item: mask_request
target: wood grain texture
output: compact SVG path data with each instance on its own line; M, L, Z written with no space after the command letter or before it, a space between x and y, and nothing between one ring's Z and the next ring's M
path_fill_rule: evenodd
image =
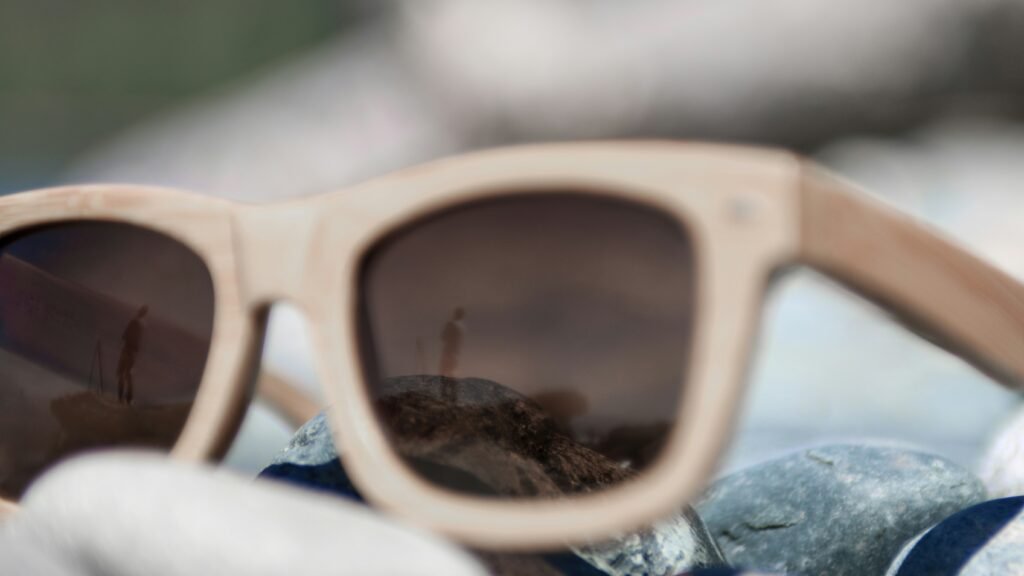
M289 299L316 320L313 333L335 438L354 480L373 503L417 524L474 546L496 549L556 547L639 527L674 511L702 489L731 431L765 283L781 265L802 261L834 276L884 305L902 321L1011 386L1024 384L1024 289L1021 284L920 224L787 153L722 146L664 143L551 144L472 154L398 172L340 192L274 206L243 206L168 190L122 186L69 187L0 198L0 233L60 220L85 218L131 222L158 230L190 246L208 265L216 287L214 334L200 392L174 455L191 459L219 457L233 437L251 393L268 304ZM409 471L380 425L364 383L354 319L360 257L392 232L438 210L515 191L519 194L541 193L554 187L583 190L655 207L689 228L698 246L698 315L684 401L663 455L642 475L611 490L565 500L504 502L460 496L437 488ZM264 389L298 422L316 411L275 378ZM13 507L0 501L0 513Z
M245 206L169 190L123 186L65 187L0 198L0 234L60 220L95 219L134 223L162 232L192 248L208 266L216 289L215 319L209 358L192 412L172 454L187 459L218 459L233 437L252 393L268 305L286 299L314 319L311 330L335 444L345 456L346 470L369 501L409 522L479 548L510 550L557 548L639 528L671 515L703 489L732 431L766 284L782 266L802 261L836 277L883 304L905 322L1005 382L1019 388L1024 380L1024 290L1019 283L934 232L785 152L716 145L657 142L606 142L538 145L468 154L397 172L345 190L277 205ZM504 501L471 497L444 490L411 472L382 426L365 382L357 323L362 258L396 231L440 210L506 195L544 194L554 189L606 196L655 208L688 229L697 248L694 334L675 421L662 454L641 474L609 489L567 499ZM314 410L273 381L268 389L298 422Z
M967 360L1003 384L1024 391L1024 285L911 216L895 210L820 169L807 165L802 184L802 259L812 266L842 281L881 305L907 326L927 339Z
M729 437L743 387L743 374L763 289L775 268L796 258L799 228L796 216L798 161L786 152L732 146L668 142L593 142L524 146L463 155L396 172L342 191L276 205L241 205L172 190L122 185L77 186L42 190L0 198L0 234L62 220L92 219L132 223L161 232L191 248L208 265L215 288L215 317L208 361L194 406L172 455L184 459L218 459L232 440L252 394L268 305L287 300L315 320L311 331L335 443L345 458L347 471L369 501L411 523L478 548L536 550L601 539L672 516L704 487ZM411 472L381 424L364 380L356 321L361 259L374 245L418 219L466 203L508 195L544 194L554 190L614 198L655 208L688 229L699 250L696 324L675 425L662 455L641 475L616 487L573 498L513 501L476 498L444 490Z

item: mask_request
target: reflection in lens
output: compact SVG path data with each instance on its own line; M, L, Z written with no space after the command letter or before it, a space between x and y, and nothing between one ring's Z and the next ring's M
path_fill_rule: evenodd
M113 222L74 222L35 228L0 240L0 496L15 499L40 472L62 456L92 448L129 444L167 448L174 444L186 420L203 373L211 335L214 297L210 274L198 255L176 241L147 229Z
M508 197L463 206L418 221L379 243L364 260L360 288L361 337L365 371L380 417L395 447L413 469L432 482L458 492L503 497L551 497L597 490L626 480L655 459L677 414L689 345L693 302L693 254L689 238L674 219L644 206L600 197L563 193Z

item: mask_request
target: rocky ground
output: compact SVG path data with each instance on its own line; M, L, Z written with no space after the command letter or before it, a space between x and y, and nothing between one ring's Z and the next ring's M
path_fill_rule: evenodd
M941 456L894 446L839 444L801 450L738 470L714 482L693 508L684 508L679 515L633 534L560 553L536 555L479 554L495 575L542 574L589 576L671 575L684 573L729 574L750 570L799 576L883 576L1016 574L1023 559L1024 519L1018 519L1024 497L990 500L982 482L965 468ZM403 403L401 414L384 411L385 417L416 422L415 429L402 424L393 435L398 451L407 458L439 463L470 475L489 490L489 497L538 497L535 487L546 487L540 498L600 489L625 478L616 463L558 433L537 404L495 383L470 379L451 382L443 378L424 376L388 380L383 404ZM323 414L306 424L261 476L280 479L362 501L357 488L348 480ZM437 388L447 383L462 389L474 388L477 393L454 408L438 401L442 396ZM538 450L539 436L555 436L551 450ZM467 438L483 440L468 449ZM515 483L502 476L501 469L516 478ZM494 436L495 430L518 431Z

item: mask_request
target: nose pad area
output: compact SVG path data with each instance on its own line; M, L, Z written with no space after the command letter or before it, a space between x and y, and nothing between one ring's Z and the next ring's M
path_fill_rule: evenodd
M249 406L240 429L224 461L229 467L251 474L256 474L269 465L275 456L287 446L297 427L272 406L267 399L272 397L267 376L278 379L278 385L287 387L286 392L298 392L318 408L324 407L323 393L315 369L312 343L307 319L299 308L289 303L277 303L270 308L261 367L261 376L255 396Z
M233 228L237 249L241 296L245 304L252 307L264 307L283 300L302 302L307 295L310 267L310 255L315 252L321 228L320 224L321 210L317 203L302 202L287 204L253 205L238 209Z

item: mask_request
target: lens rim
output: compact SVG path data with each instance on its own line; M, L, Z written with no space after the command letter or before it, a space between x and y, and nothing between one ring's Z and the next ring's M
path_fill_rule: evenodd
M631 210L630 217L644 217L648 224L668 225L683 254L679 264L691 271L696 271L699 254L695 246L694 236L683 221L644 202L625 200L611 188L594 188L550 189L546 191L534 188L525 193L512 189L488 192L481 198L465 201L425 214L414 220L408 220L392 229L390 234L380 238L363 253L358 265L359 273L357 284L358 312L356 316L360 336L357 342L363 386L372 387L366 391L373 396L372 383L380 379L375 374L375 368L379 363L369 316L368 280L374 260L409 235L414 235L418 229L441 221L450 216L457 216L459 212L488 207L497 208L503 204L514 205L517 201L527 199L542 202L546 200L561 202L578 201L592 206L596 203L603 204L599 209L611 211ZM696 283L695 274L687 273L685 278L686 290L680 297L689 317L683 333L689 347L679 351L677 372L681 379L674 393L677 405L685 402L686 387L685 380L692 351L694 326L696 318ZM651 463L638 470L638 474L661 458L666 444L677 422L671 420L670 425L658 441L659 446ZM402 458L409 473L422 476L408 458ZM530 500L530 497L494 495L490 497L517 501ZM601 492L619 487L620 482L594 491ZM438 483L437 488L456 494L461 493ZM392 434L387 424L382 421L378 424ZM671 418L678 416L678 411L673 411Z
M190 413L170 454L175 458L196 461L221 458L226 452L244 414L245 401L250 395L251 376L255 373L256 350L262 336L252 322L244 305L236 272L235 242L232 224L236 207L223 200L167 188L114 184L67 186L24 192L0 197L0 240L5 241L38 228L87 221L125 224L152 231L178 243L197 257L210 275L213 293L213 312L210 344L202 377ZM0 508L7 510L18 508L14 501L0 499Z
M356 216L321 232L327 250L337 250L333 258L317 258L312 265L331 263L327 274L335 302L321 303L315 311L330 315L319 335L318 354L327 358L325 378L332 383L331 414L335 444L346 456L350 474L371 502L472 546L510 550L535 549L582 541L645 524L698 493L713 467L734 420L750 340L764 286L778 269L794 261L799 238L793 157L764 150L649 142L635 143L539 144L479 152L393 174L335 196L331 203ZM680 397L691 408L679 407L680 422L661 455L641 477L614 489L557 501L489 500L454 494L430 485L408 472L377 422L364 380L358 330L360 263L375 243L406 224L450 206L499 195L513 188L518 195L554 189L602 190L615 197L665 211L691 231L698 279L693 359L685 376L695 386ZM738 199L758 207L756 217L734 225L732 205ZM501 526L488 522L500 514Z
M144 301L143 314L149 312L151 327L144 330L152 335L143 338L153 343L143 348L168 352L175 341L182 347L173 356L163 356L161 362L181 363L189 373L169 378L174 391L169 397L166 390L149 388L148 376L141 376L137 399L142 398L141 407L160 408L159 412L138 412L126 422L119 439L112 429L98 437L88 431L92 425L73 418L44 435L46 443L29 452L34 455L7 469L19 478L34 478L41 473L23 465L39 464L36 459L45 456L44 471L57 463L84 452L119 447L149 447L169 450L176 444L197 394L208 359L212 339L215 291L208 266L194 250L177 240L152 228L117 220L65 219L21 228L0 235L0 255L10 255L23 276L35 288L13 292L32 298L35 295L45 294L44 306L57 306L71 312L58 302L64 297L84 315L70 314L76 327L63 336L49 332L59 327L45 321L45 332L34 332L35 336L18 336L26 325L36 326L38 316L10 320L22 328L15 328L9 341L12 354L61 375L55 379L75 384L47 401L51 410L72 418L74 412L70 407L85 400L85 407L77 409L81 416L110 407L104 402L95 405L92 395L81 396L81 393L97 390L92 386L91 373L87 377L73 354L70 356L66 352L87 344L81 338L103 338L107 346L117 337L124 339L127 320L138 312L114 294L125 286L142 298L145 293L153 297ZM42 385L51 391L56 381L41 375L36 382L23 376L13 378L22 385ZM174 316L192 307L190 328L175 327ZM133 424L142 413L164 422L157 428ZM165 255L182 267L166 269L152 259ZM100 381L100 395L112 402L112 381L103 394L103 382ZM16 410L4 416L31 426ZM109 273L98 277L90 262L95 262ZM169 285L176 277L190 280L188 286ZM101 361L100 376L102 379L105 363L111 376L110 357ZM46 405L36 402L29 413L38 414ZM107 417L116 419L124 415L123 410L112 411ZM67 426L80 426L80 439ZM75 290L68 284L84 283L82 290ZM198 309L188 302L202 298ZM121 383L116 384L118 401L121 400ZM151 271L159 265L162 270L157 277ZM122 318L121 324L111 324L115 318ZM167 377L162 368L154 374Z

